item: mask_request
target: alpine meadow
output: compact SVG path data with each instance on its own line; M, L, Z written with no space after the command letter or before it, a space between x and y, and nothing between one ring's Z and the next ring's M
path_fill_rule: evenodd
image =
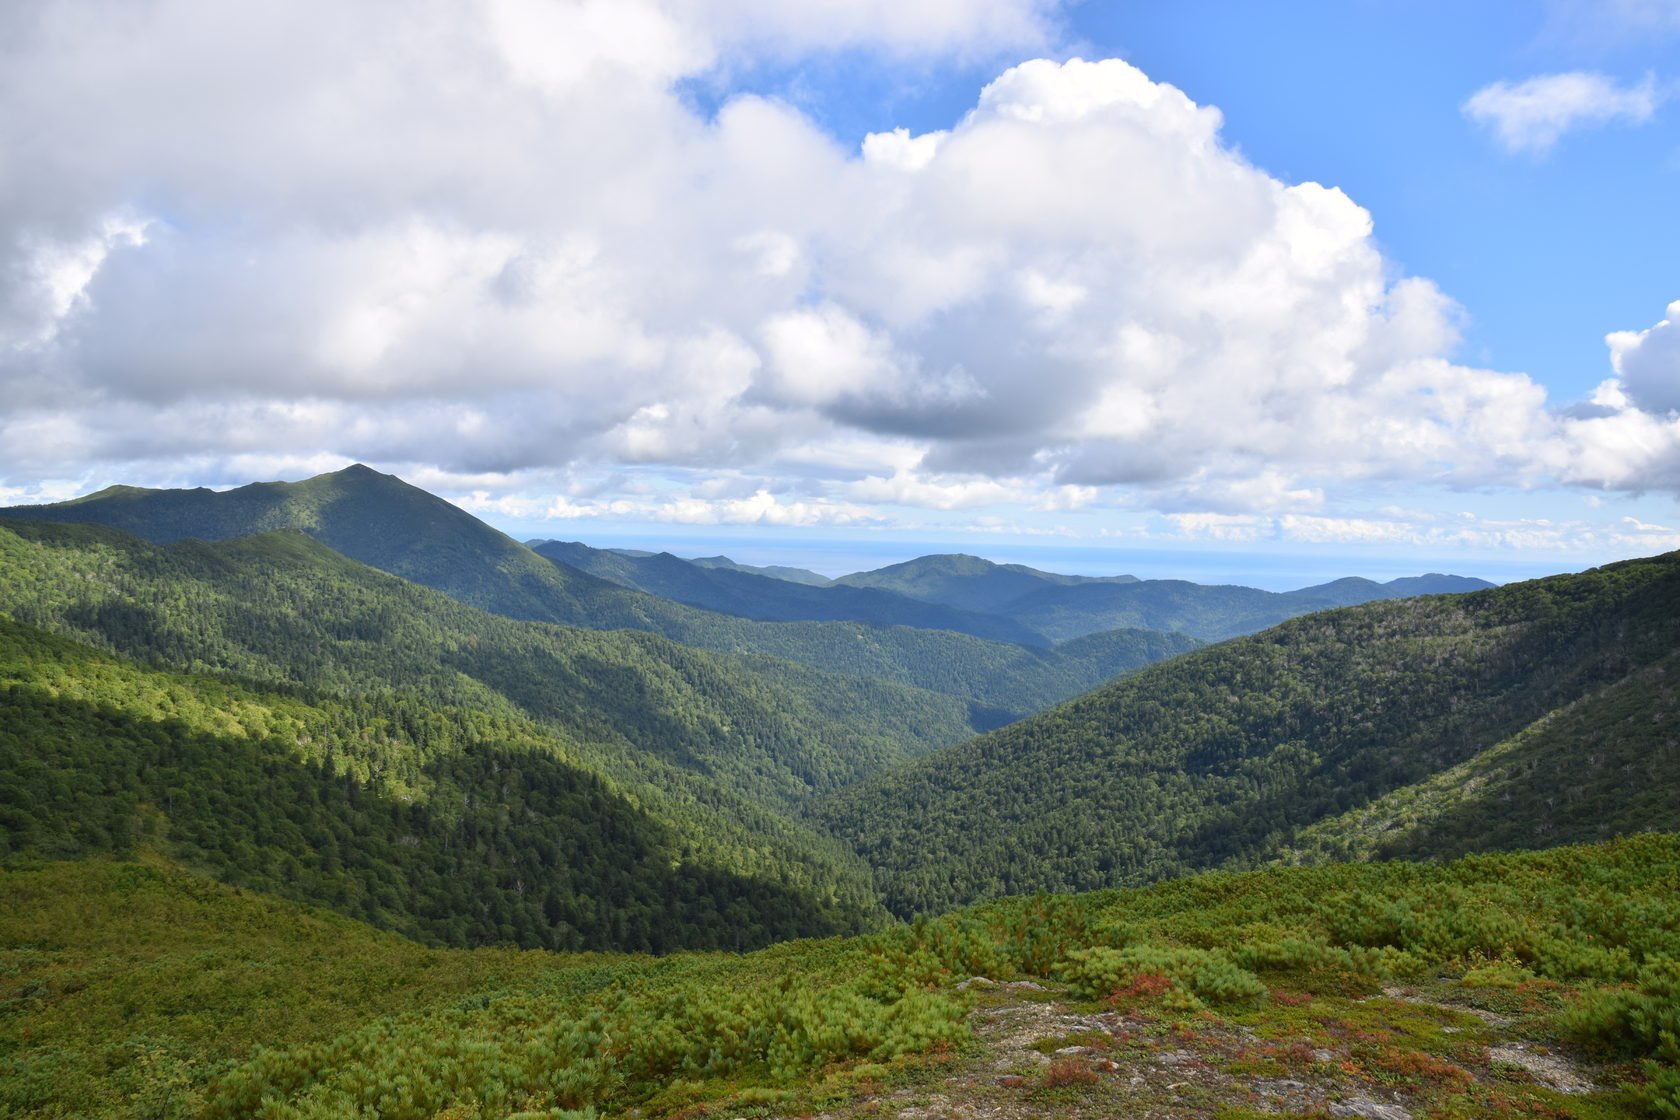
M1472 1120L1680 1120L1680 237L1672 212L1680 137L1680 7L1671 0L1124 5L1064 0L487 0L395 6L364 0L23 0L0 18L0 1120Z

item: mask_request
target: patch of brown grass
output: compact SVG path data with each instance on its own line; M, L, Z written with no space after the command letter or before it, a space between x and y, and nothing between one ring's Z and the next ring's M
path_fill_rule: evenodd
M1099 1079L1099 1073L1087 1063L1077 1059L1059 1059L1051 1062L1044 1074L1044 1084L1046 1088L1095 1084Z

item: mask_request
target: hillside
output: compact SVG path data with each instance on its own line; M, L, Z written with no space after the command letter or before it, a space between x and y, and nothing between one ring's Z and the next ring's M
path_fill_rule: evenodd
M187 732L249 738L246 718L224 712L215 698L234 686L259 689L258 710L291 696L311 709L256 735L251 767L318 765L328 773L294 773L305 787L351 772L396 814L411 802L442 817L436 843L448 847L463 804L501 805L512 793L474 793L497 772L516 776L533 815L603 785L626 801L593 807L594 827L622 831L646 858L735 874L794 893L837 917L790 927L816 933L875 920L867 872L849 851L791 818L812 793L848 783L964 734L968 714L961 702L883 682L827 675L790 664L696 651L641 632L604 633L504 619L350 561L297 532L212 544L190 541L159 548L103 527L16 523L0 529L0 612L8 613L10 701L30 727L63 719L85 730L79 755L29 755L73 745L44 740L15 747L47 768L31 780L104 788L101 766L128 766L97 753L100 721L116 706L108 733L142 752L200 688L211 693L193 704L209 713ZM563 864L524 884L629 905L620 892L569 880L576 870ZM130 805L157 803L155 786L125 781L90 820L131 819ZM434 937L478 940L476 914L428 910ZM232 821L263 809L260 781L218 792ZM492 816L519 860L543 856L543 845L520 847L527 818ZM555 920L507 935L526 944L573 944ZM594 930L584 944L655 945L662 936L642 921L621 941ZM69 809L38 830L43 851L60 842L77 813ZM420 905L410 873L393 888L404 914ZM9 787L4 801L31 813L38 796ZM762 941L768 929L754 919L726 937ZM324 852L318 830L303 830L312 860ZM37 627L86 645L55 649ZM70 848L123 849L115 836ZM428 835L393 818L388 835ZM147 662L119 672L113 653ZM585 863L596 864L612 846L603 843ZM287 825L279 838L296 847L296 831ZM498 890L520 877L503 869Z
M889 591L835 584L816 586L730 568L710 567L665 553L642 555L592 548L579 542L547 541L532 543L533 550L544 557L614 583L685 604L727 614L766 621L839 620L950 631L1027 646L1048 646L1043 635L1009 618L925 602Z
M777 658L832 672L897 682L954 696L972 708L971 730L988 729L1071 696L1125 671L1191 649L1196 643L1176 635L1123 634L1073 655L945 631L847 621L763 622L699 609L627 588L546 559L458 508L394 477L354 466L297 483L258 483L225 492L114 487L70 502L0 509L0 518L113 526L158 544L193 539L217 541L284 529L301 530L346 557L434 589L467 604L517 619L552 622L600 630L631 629L656 633L686 645L729 653Z
M1348 812L1304 828L1284 853L1291 860L1454 857L1472 852L1532 848L1593 841L1660 826L1680 812L1680 651L1675 651L1544 716L1531 725L1460 764Z
M677 775L646 760L607 765L608 750L577 744L536 722L437 701L408 688L337 697L266 691L216 679L150 670L0 617L0 857L23 854L59 858L157 849L220 880L334 909L427 943L635 949L742 948L796 936L854 931L879 923L865 875L846 856L720 780Z
M664 958L425 948L337 916L207 882L157 859L13 865L0 879L0 1113L21 1118L430 1117L819 1114L848 1119L937 1109L1008 1117L1338 1115L1545 1116L1593 1120L1669 1114L1680 1105L1680 1052L1674 1049L1680 841L1664 835L1602 846L1472 859L1442 866L1354 865L1201 876L1142 890L1010 901L862 938L786 944L745 956L679 954Z
M1137 883L1219 865L1243 865L1279 855L1301 830L1448 771L1558 712L1559 728L1572 728L1564 709L1622 681L1629 686L1584 711L1608 714L1615 699L1647 695L1630 678L1680 647L1680 553L1466 595L1382 602L1313 615L1145 670L1049 711L840 793L819 808L820 819L878 869L889 906L900 914L940 909L995 895ZM1545 841L1544 820L1531 812L1537 788L1556 795L1577 781L1578 763L1534 770L1523 802L1501 803L1503 837L1522 846ZM1615 768L1602 776L1603 797L1632 792L1617 828L1668 828L1678 789L1633 794L1643 771ZM1549 740L1552 762L1593 750L1590 725ZM1673 762L1652 758L1650 774L1672 776ZM1672 751L1662 733L1652 743Z

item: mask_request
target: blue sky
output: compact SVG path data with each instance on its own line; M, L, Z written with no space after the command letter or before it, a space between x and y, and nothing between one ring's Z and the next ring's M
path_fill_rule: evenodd
M114 483L223 486L367 462L433 489L514 533L843 569L954 549L1066 569L1230 579L1280 586L1347 571L1379 576L1442 568L1506 579L1680 547L1680 220L1680 2L1047 3L1042 0L819 0L795 7L756 0L494 0L440 7L305 3L269 10L190 0L56 0L10 9L0 36L0 143L19 156L0 169L0 497L44 501Z

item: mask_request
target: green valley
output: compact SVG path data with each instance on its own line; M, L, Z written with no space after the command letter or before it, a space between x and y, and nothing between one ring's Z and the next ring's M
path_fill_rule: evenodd
M1510 779L1485 793L1526 791L1501 808L1502 822L1488 831L1450 824L1446 807L1392 849L1415 855L1480 847L1531 846L1594 835L1590 811L1552 810L1586 789L1589 806L1611 806L1605 831L1668 828L1675 819L1675 749L1659 664L1680 646L1680 554L1464 595L1384 602L1319 613L1150 668L1036 716L840 792L819 811L822 820L880 871L889 907L906 915L999 895L1132 884L1217 866L1246 866L1282 855L1299 831L1460 767L1550 717L1558 730L1533 729ZM1579 755L1592 756L1610 750L1618 760L1581 784ZM1595 747L1598 732L1616 741Z

